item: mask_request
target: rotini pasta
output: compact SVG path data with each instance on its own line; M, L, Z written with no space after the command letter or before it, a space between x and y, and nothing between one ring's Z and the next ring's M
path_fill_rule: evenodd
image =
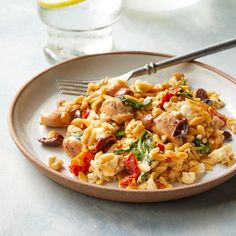
M62 145L67 154L72 158L69 170L78 180L98 184L117 181L119 187L128 189L157 190L174 187L176 183L185 184L194 184L208 171L212 170L217 163L229 166L234 163L234 155L229 142L232 136L226 128L236 134L236 119L227 117L217 111L225 105L215 91L207 91L201 88L195 90L191 88L185 75L181 73L174 73L168 82L154 85L145 81L138 80L130 87L126 81L118 80L112 83L107 78L96 84L88 84L87 96L79 96L70 102L60 101L56 110L42 115L40 120L42 124L51 127L68 127ZM51 156L48 160L48 166L59 171L63 164L57 157ZM55 139L56 132L52 131L45 143Z

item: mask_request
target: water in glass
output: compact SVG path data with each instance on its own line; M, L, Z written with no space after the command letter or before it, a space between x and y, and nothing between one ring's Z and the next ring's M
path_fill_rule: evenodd
M111 50L113 46L112 33L112 25L118 20L121 4L121 0L85 0L85 1L71 6L54 9L49 9L38 6L38 10L40 18L47 26L48 35L47 44L45 51L49 57L55 60L62 60L85 54L89 54L103 52L107 52Z

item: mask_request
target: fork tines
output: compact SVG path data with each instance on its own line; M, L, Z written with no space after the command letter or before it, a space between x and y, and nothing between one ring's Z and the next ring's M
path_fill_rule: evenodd
M59 89L62 94L73 95L77 95L75 96L81 95L85 95L87 90L88 84L91 83L96 83L98 80L63 80L58 80L57 82L56 80Z

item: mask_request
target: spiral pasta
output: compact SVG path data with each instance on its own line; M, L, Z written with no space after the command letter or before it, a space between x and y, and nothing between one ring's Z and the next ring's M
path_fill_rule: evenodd
M181 73L176 73L171 76L170 80L161 84L152 84L148 82L138 80L130 87L126 81L119 80L111 82L107 78L97 83L89 83L86 96L79 96L70 102L59 102L56 110L41 117L42 124L54 127L67 127L67 132L62 146L72 159L69 168L71 173L81 181L99 184L118 181L118 187L129 189L158 190L174 187L178 183L187 185L196 183L204 174L213 169L216 164L222 164L228 166L233 165L235 161L230 142L232 135L227 129L236 134L236 119L221 114L218 110L224 106L223 102L215 91L207 91L203 88L193 89L188 83L187 77ZM59 170L63 163L55 157L51 157L48 164L52 169ZM50 115L54 115L54 121Z

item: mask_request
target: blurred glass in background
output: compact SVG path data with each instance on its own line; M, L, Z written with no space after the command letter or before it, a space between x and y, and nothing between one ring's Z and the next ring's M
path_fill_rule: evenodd
M47 44L44 49L47 56L54 61L60 61L82 55L87 54L106 52L111 51L113 47L112 30L112 26L119 18L121 6L121 0L53 0L38 0L38 13L40 18L47 28Z

